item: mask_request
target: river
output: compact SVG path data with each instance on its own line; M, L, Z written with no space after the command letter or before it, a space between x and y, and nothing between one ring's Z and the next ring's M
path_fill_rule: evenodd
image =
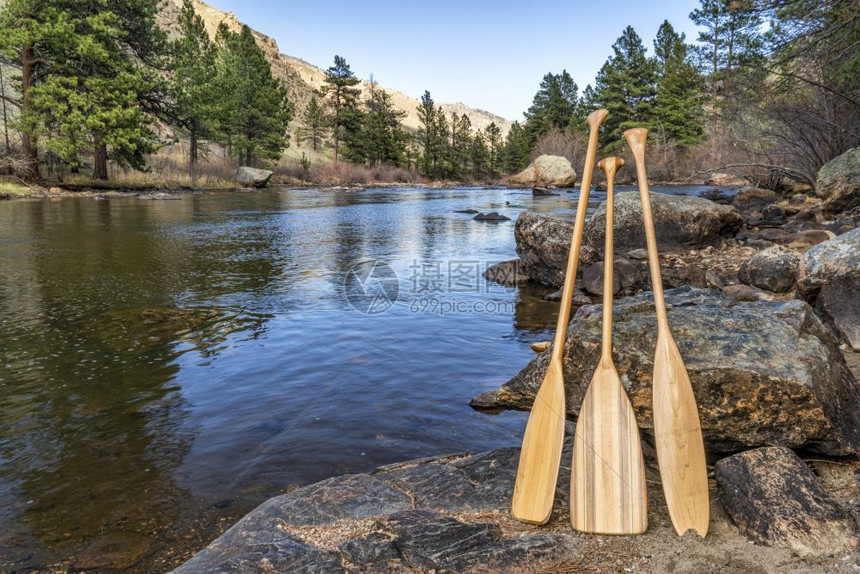
M533 356L528 344L551 338L558 304L541 300L548 287L506 288L485 282L480 273L490 264L515 257L513 221L485 224L457 210L499 211L514 220L523 209L573 218L577 193L534 199L527 190L470 188L350 191L299 190L183 195L179 201L144 201L134 198L0 201L0 571L117 567L135 571L163 571L181 562L266 498L333 475L367 471L379 465L412 458L519 444L526 419L525 413L484 414L469 409L469 399L510 379ZM665 189L670 193L699 194L705 187ZM591 208L606 196L596 191Z

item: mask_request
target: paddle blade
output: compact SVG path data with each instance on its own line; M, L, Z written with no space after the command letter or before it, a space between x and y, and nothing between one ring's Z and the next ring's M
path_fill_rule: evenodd
M678 535L682 535L693 528L702 537L706 536L709 523L709 498L706 461L700 421L694 395L688 374L676 344L670 335L659 335L657 344L654 363L653 398L654 435L663 488L671 520Z
M621 535L643 533L647 528L647 498L643 458L639 433L632 407L613 364L600 363L584 399L576 427L571 473L571 525L577 530L588 533Z
M555 361L551 361L532 408L524 435L512 500L512 515L521 521L537 524L545 524L551 516L564 437L565 421L565 406L562 367Z

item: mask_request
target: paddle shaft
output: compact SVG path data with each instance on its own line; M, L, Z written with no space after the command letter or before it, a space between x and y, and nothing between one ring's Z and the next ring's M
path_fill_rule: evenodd
M624 133L635 159L645 231L649 264L658 325L658 332L669 333L667 314L666 310L654 221L650 199L650 192L648 184L644 158L644 152L647 130L643 128L635 128Z
M585 161L584 165L571 246L566 268L565 277L555 336L552 349L551 360L561 362L571 308L585 224L593 170L597 149L599 127L608 114L606 110L600 109L589 115L588 122L590 130Z
M617 171L625 162L620 158L612 157L602 160L599 164L600 169L605 172L607 179L606 220L604 264L603 297L602 340L602 347L601 362L612 362L612 320L614 289L613 287L614 247L613 227L614 223L614 179Z

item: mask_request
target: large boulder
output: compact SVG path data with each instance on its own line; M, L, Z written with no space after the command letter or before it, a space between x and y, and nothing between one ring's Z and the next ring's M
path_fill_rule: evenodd
M775 293L780 293L792 290L796 284L800 257L795 251L779 245L775 245L757 253L742 264L739 270L739 279L749 285Z
M274 173L272 171L253 168L246 166L242 166L237 169L236 176L237 181L244 186L248 187L261 188L265 187Z
M817 310L855 350L860 350L860 269L860 228L814 246L807 251L800 263L798 283L801 293Z
M715 467L715 477L721 491L721 499L726 510L743 534L758 545L786 547L802 556L826 554L852 551L851 538L856 534L857 526L852 518L822 487L815 475L797 455L788 448L772 447L752 450L720 460Z
M529 186L539 185L561 187L571 187L575 183L576 173L569 160L565 157L553 155L542 155L537 158L526 168L518 174L508 179L511 183Z
M860 148L854 148L837 157L826 164L819 170L816 183L816 191L818 195L824 198L823 208L826 214L834 214L860 206Z
M736 210L729 206L721 205L700 197L651 193L651 204L654 216L658 246L660 252L679 251L719 244L726 238L734 235L743 223ZM639 192L623 192L615 196L614 237L616 253L622 254L645 246L644 228ZM605 204L601 204L586 225L583 243L594 252L603 254L606 224Z
M690 376L699 407L705 440L713 451L728 452L765 445L800 447L832 455L860 452L860 385L847 367L836 340L807 304L797 299L785 302L760 301L743 303L721 296L717 291L684 287L666 291L669 321ZM647 432L652 428L652 399L651 388L657 325L651 292L645 292L616 302L614 314L614 359L635 410L640 427ZM602 307L597 305L581 307L569 326L563 357L563 366L568 412L575 417L600 356ZM530 362L519 374L498 389L474 398L474 407L529 409L546 371L551 352L543 352Z
M572 236L573 224L557 217L526 212L521 213L517 219L515 226L516 251L520 259L520 271L533 280L546 285L558 287L563 285L566 267Z

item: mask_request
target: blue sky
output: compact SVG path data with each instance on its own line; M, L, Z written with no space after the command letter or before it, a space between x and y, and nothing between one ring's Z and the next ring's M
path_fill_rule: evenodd
M276 39L282 52L303 59L324 69L332 64L335 53L345 58L357 75L365 79L372 74L379 83L417 98L428 89L436 102L461 102L514 120L519 119L530 104L544 74L568 69L582 91L611 53L611 46L627 25L633 25L651 54L654 35L665 18L679 31L686 32L688 41L695 40L698 33L687 15L699 5L699 0L634 0L553 2L538 0L528 2L445 0L425 2L396 2L391 0L276 2L257 0L206 0L219 9L233 12L240 20L259 31Z

